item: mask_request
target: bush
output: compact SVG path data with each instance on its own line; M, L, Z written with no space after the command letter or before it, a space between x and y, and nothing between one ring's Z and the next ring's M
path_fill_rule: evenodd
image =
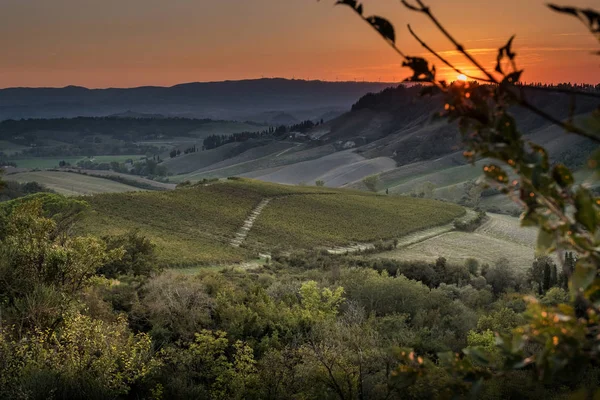
M152 355L150 338L144 334L133 335L128 329L126 319L122 316L116 323L109 324L77 314L67 317L63 328L49 335L46 331L36 331L23 340L10 340L11 332L0 331L0 398L29 398L40 399L49 397L67 399L104 399L127 395L131 387L144 380L158 365Z
M128 233L117 236L106 236L102 239L105 241L108 250L113 250L122 249L124 252L123 257L102 266L98 271L99 274L103 275L107 278L116 278L122 275L149 276L158 270L157 259L155 252L156 246L147 238L141 235L136 229Z

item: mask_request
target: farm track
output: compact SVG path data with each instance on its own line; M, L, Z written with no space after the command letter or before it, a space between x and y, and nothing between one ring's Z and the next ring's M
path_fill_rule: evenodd
M257 218L259 217L264 208L268 205L272 198L265 198L254 208L248 217L244 222L243 226L237 232L234 239L232 239L231 244L234 247L239 247L243 243Z

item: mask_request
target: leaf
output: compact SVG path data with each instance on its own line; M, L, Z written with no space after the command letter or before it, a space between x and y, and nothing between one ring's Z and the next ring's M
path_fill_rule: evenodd
M533 151L532 156L536 159L537 163L544 171L548 170L550 165L549 162L549 157L547 152L545 148L536 144L532 142L529 142L529 145Z
M552 175L554 179L561 188L567 188L574 184L575 180L570 170L566 166L562 164L558 164L553 168Z
M583 260L579 260L576 265L573 273L571 279L570 285L572 293L575 294L579 293L581 291L585 291L594 281L597 275L597 270L594 264L587 262Z
M536 256L540 256L545 255L552 251L554 248L555 240L556 238L553 232L549 232L544 229L540 229L538 235L536 250Z
M359 3L355 0L340 0L335 3L335 5L346 5L350 7L360 15L362 16L363 12L363 7L361 3Z
M548 7L552 9L552 10L556 12L570 14L570 15L577 16L577 9L572 7L563 7L552 4L548 4Z
M513 35L508 41L506 45L500 48L499 47L497 58L497 64L495 70L499 73L504 74L502 66L502 62L505 57L512 61L516 57L516 53L512 52L512 44L514 40L515 36ZM517 71L512 72L516 73Z
M413 70L413 76L407 79L407 81L418 82L430 82L434 80L435 76L434 72L429 70L429 66L427 61L423 58L417 57L407 57L407 60L403 62L402 66L407 67Z
M395 44L395 31L393 25L387 20L381 17L377 16L371 16L366 18L367 22L369 22L379 33L381 36Z
M594 199L588 190L582 187L577 190L575 197L575 205L577 210L575 214L576 220L586 228L589 232L593 233L596 231L598 222Z
M519 70L521 71L516 71L509 74L503 79L502 84L514 84L518 83L523 72L523 70Z

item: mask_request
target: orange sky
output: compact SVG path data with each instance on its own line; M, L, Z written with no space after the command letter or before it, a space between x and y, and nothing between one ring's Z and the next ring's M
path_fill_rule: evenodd
M0 87L77 85L89 87L129 87L145 85L166 86L184 82L271 77L334 80L400 81L408 72L400 67L401 61L374 32L348 9L332 6L332 0L224 0L0 0ZM439 17L460 40L487 64L492 63L498 48L515 32L519 64L526 69L525 80L553 82L600 82L600 57L590 55L590 50L597 50L600 46L576 19L555 14L544 8L544 0L427 0ZM386 16L396 25L399 46L408 54L423 55L423 49L409 37L404 27L409 22L420 35L460 67L465 65L463 60L452 53L452 47L423 16L405 10L397 0L364 0L365 13ZM599 6L596 0L568 0L567 4L585 7ZM441 73L449 73L438 64ZM456 74L452 73L446 77L453 79Z

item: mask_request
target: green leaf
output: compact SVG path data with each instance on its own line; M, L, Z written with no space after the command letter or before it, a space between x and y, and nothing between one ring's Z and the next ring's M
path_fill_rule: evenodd
M594 281L597 275L597 270L595 265L584 260L579 260L576 265L573 273L571 279L570 285L572 293L576 294L581 291L585 291Z
M387 20L381 17L377 16L371 16L366 18L367 22L369 22L379 33L382 36L386 39L394 43L396 39L395 32L393 25Z
M563 188L567 188L574 184L575 180L570 170L566 166L562 164L558 164L553 168L552 175L557 184Z
M577 190L575 198L575 205L577 210L575 214L576 220L586 228L589 232L594 233L597 229L598 219L596 211L594 199L589 191L582 187Z
M553 232L549 232L544 229L540 229L538 235L536 250L536 255L539 256L545 255L552 251L554 248L556 237Z

